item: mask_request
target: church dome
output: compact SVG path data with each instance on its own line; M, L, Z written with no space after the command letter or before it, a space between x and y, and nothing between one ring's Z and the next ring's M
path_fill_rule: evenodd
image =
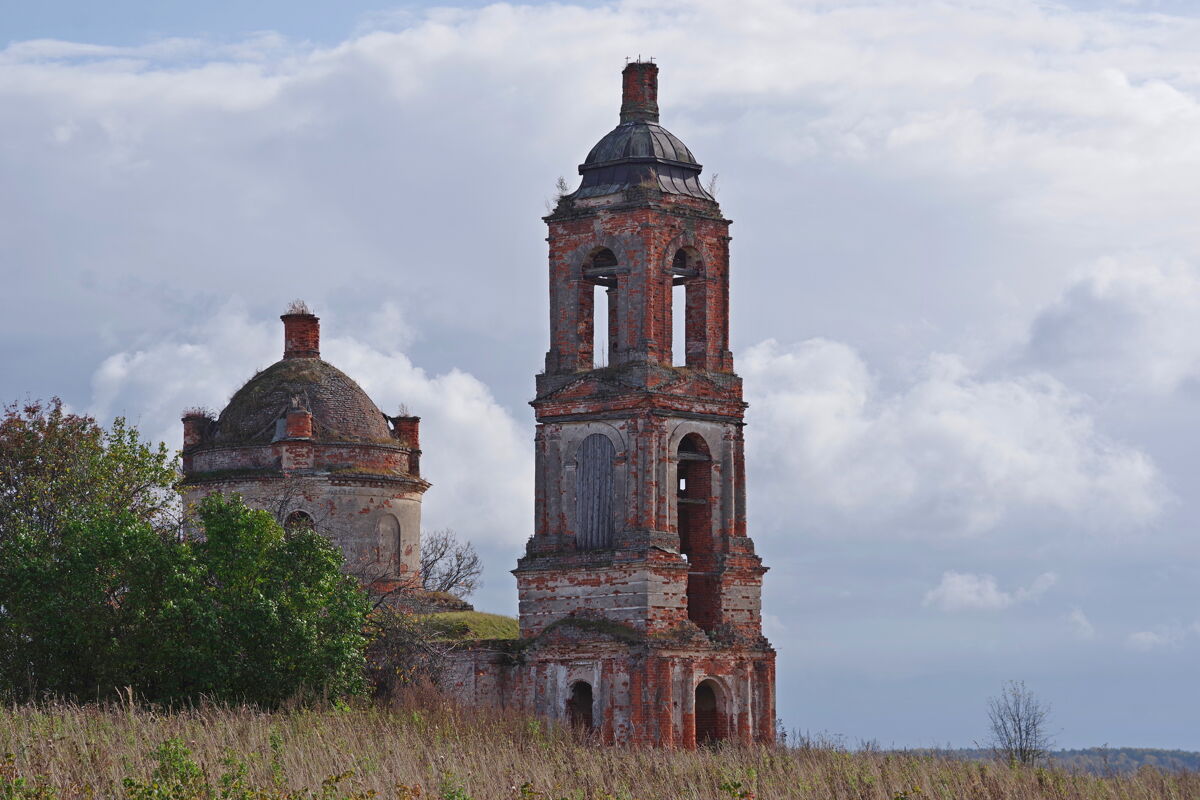
M396 444L385 416L355 381L340 370L317 357L286 357L256 375L236 392L217 420L211 443L218 446L270 443L282 437L287 412L296 405L312 414L312 441L324 442Z
M632 121L620 125L601 139L592 149L585 160L583 167L594 167L608 162L636 158L648 158L699 167L693 155L683 142L656 122Z
M637 186L649 186L671 194L685 195L708 200L714 200L700 183L701 166L683 142L659 124L657 98L657 67L651 63L636 62L627 65L624 74L621 123L594 146L578 169L583 178L579 189L571 196L577 199L611 194Z

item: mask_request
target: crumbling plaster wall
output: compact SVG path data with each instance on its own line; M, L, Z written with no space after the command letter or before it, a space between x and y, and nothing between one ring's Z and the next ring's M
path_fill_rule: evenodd
M268 511L282 522L295 512L303 512L344 554L346 572L374 581L401 581L416 577L419 571L421 510L421 491L393 481L335 477L326 475L275 475L260 477L234 477L186 484L183 490L185 509L213 492L238 493L251 506Z

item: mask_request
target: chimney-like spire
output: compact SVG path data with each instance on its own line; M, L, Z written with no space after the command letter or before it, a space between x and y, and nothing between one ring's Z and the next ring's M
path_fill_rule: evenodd
M643 62L639 60L627 64L623 71L623 89L620 119L622 123L633 121L659 122L659 110L657 100L657 86L658 66L652 62Z
M294 301L280 318L284 324L285 343L284 359L301 358L320 358L319 343L320 333L319 320L302 301Z

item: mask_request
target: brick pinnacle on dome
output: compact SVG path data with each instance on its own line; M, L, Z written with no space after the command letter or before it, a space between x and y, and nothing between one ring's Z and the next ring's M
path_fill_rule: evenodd
M303 300L294 300L280 318L284 324L285 343L283 359L302 358L320 358L319 342L320 334L319 318L314 315Z
M640 60L627 63L622 73L623 81L622 104L620 114L620 123L639 121L658 123L659 119L659 108L657 100L657 90L658 67L652 60L644 62Z

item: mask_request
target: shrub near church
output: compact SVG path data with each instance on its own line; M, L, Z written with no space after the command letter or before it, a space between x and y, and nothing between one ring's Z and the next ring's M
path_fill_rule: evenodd
M182 540L169 503L176 471L164 447L149 447L120 419L106 432L91 418L66 413L58 401L7 408L0 430L0 689L14 700L49 695L87 700L111 698L127 690L146 700L177 701L207 698L272 705L297 696L342 696L363 691L365 597L356 580L342 574L340 553L316 532L305 529L287 535L267 512L248 509L239 499L213 495L198 506L195 523L201 536Z

